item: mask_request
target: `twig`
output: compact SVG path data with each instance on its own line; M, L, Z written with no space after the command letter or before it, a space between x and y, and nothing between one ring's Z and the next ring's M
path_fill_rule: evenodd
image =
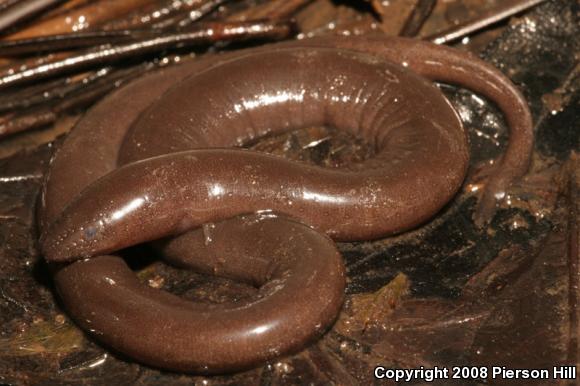
M110 67L106 67L99 70L80 76L78 75L73 78L58 78L55 80L32 86L2 96L0 100L0 112L5 112L18 109L27 109L45 103L49 103L58 99L63 99L83 88L92 84L105 77L109 77L114 70Z
M502 7L492 10L473 20L460 24L442 32L437 33L424 38L437 44L447 44L474 33L506 19L546 1L547 0L524 0L510 4L506 7Z
M300 9L312 2L312 0L275 0L261 4L254 7L250 7L241 11L235 13L227 17L227 20L234 21L259 20L261 19L278 20L287 19Z
M125 30L117 31L113 31L91 31L52 35L19 40L0 41L0 56L7 56L26 55L45 52L54 52L84 48L107 44L117 44L129 41L133 41L154 36L161 31L149 30Z
M45 35L66 33L89 29L94 29L115 18L121 18L147 4L153 3L155 0L98 0L100 1L90 2L77 8L73 8L65 13L56 15L52 18L40 20L29 26L7 36L8 39L22 39Z
M162 29L167 28L182 28L190 25L202 19L224 4L232 0L209 0L196 7L188 10L187 14L184 18L182 13L166 19L160 20L153 24L153 27Z
M236 41L252 39L279 39L289 36L293 31L293 25L288 22L219 23L215 22L200 26L190 32L168 33L164 32L155 37L126 44L118 45L103 49L90 51L14 73L5 73L0 76L0 90L9 87L95 66L117 62L123 59L159 52L164 50L203 45L223 41Z
M16 2L12 2L0 11L0 31L4 31L9 28L40 13L42 11L57 5L66 0L23 0Z
M28 130L48 125L55 122L60 114L88 105L107 93L114 88L130 80L147 71L154 66L152 63L147 63L138 67L133 67L128 69L115 71L93 83L76 89L60 101L47 104L19 114L9 113L0 118L0 139L7 136Z
M436 4L436 0L419 0L411 13L407 19L404 25L399 33L400 36L409 37L414 37L418 34L426 20L428 19Z

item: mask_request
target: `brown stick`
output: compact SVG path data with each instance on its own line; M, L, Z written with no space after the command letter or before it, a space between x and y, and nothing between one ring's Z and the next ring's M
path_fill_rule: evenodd
M42 11L57 5L66 0L23 0L8 6L0 12L0 31L4 31L9 28L25 20L27 20L33 17Z
M411 13L407 19L404 25L399 34L400 36L409 37L415 37L419 32L425 22L431 14L433 9L436 4L436 0L419 0Z
M190 25L202 19L211 13L220 6L231 0L206 0L196 7L190 8L185 12L178 13L175 16L158 21L152 24L154 28L158 28L162 29L167 28L182 28ZM182 15L186 12L186 16Z
M0 57L36 54L42 52L56 52L90 47L107 44L117 44L129 41L133 41L153 36L161 31L151 30L122 30L120 31L92 31L53 35L43 36L33 38L17 40L0 41Z
M288 22L219 23L215 22L200 26L190 32L164 33L130 43L114 46L107 49L93 50L60 60L44 64L14 73L6 71L0 75L0 89L17 85L87 68L93 66L111 63L138 55L149 54L169 49L181 48L187 46L197 46L220 41L238 41L242 40L271 38L276 39L284 38L293 32L293 25Z
M77 82L78 87L63 98L61 100L33 108L20 114L10 113L0 117L0 139L7 136L21 132L41 127L55 122L60 114L88 105L104 95L114 88L148 70L154 66L151 62L140 66L127 69L114 71L88 85L81 80Z
M51 104L58 100L62 100L69 97L83 88L90 86L101 79L110 77L116 71L109 67L105 67L100 70L65 78L63 77L33 85L25 88L4 94L0 99L0 112L7 112L17 110L30 110L42 104Z
M274 20L280 20L291 17L296 12L313 1L311 0L275 0L270 2L264 3L257 6L248 8L227 17L227 20L234 21L259 20L263 19Z
M492 10L477 18L450 28L444 31L425 37L424 40L428 40L438 44L445 44L453 42L473 33L488 27L535 6L546 1L547 0L523 0Z
M89 3L81 7L73 9L64 15L57 15L53 18L37 22L32 25L13 34L7 36L7 39L22 39L45 35L66 33L89 28L93 28L115 17L122 17L146 4L153 3L155 0L102 0Z

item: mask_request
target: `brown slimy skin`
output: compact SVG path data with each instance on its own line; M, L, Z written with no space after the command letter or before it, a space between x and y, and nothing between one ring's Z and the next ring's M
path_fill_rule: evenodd
M43 251L48 261L67 261L108 253L135 244L174 235L203 224L254 211L271 210L295 217L336 239L351 240L375 238L410 229L432 217L453 195L462 183L468 164L467 139L457 116L440 92L425 80L390 62L399 62L427 78L465 86L495 101L505 114L510 128L510 144L500 164L502 168L491 179L482 201L483 215L488 216L498 194L527 170L532 143L531 120L525 101L509 80L487 64L460 51L407 39L380 38L327 38L287 43L212 57L150 75L112 94L88 113L55 156L45 187L40 215ZM241 325L222 324L223 331L213 334L218 340L208 365L200 362L177 341L198 334L200 329L173 320L184 316L182 300L164 302L168 294L148 297L151 290L135 281L121 259L110 257L98 257L70 264L55 275L57 287L70 314L87 330L95 330L96 338L146 364L182 371L219 372L241 369L303 346L333 320L319 315L320 328L297 338L293 333L311 328L287 314L288 323L298 323L292 330L284 329L284 338L293 343L279 350L242 351L233 356L219 340L225 336L244 336L235 330L252 318L251 306L237 317ZM377 157L349 170L330 170L291 162L271 156L230 148L269 132L323 124L354 132L377 146ZM303 311L306 318L325 306L331 309L342 300L342 290L337 290L330 299L312 302ZM141 329L160 336L152 345L142 344L143 335L127 333ZM276 347L282 335L273 334L259 347ZM142 325L140 319L130 319L134 313L157 315ZM104 284L110 272L121 272L113 286ZM120 314L127 315L122 326L110 321ZM106 306L114 298L114 314L106 314ZM312 245L324 245L325 236L320 240L312 238ZM127 296L134 310L119 300ZM167 363L166 356L177 356L176 362ZM274 251L277 242L263 241ZM89 317L103 311L104 318ZM339 277L341 267L330 276Z
M177 371L204 373L221 373L244 369L256 365L280 354L299 350L306 342L318 337L335 318L342 305L345 278L342 260L332 241L303 224L271 216L250 215L215 224L208 230L191 231L168 242L162 249L168 260L176 265L202 272L244 281L259 287L258 295L252 301L209 305L192 303L169 293L142 285L122 259L114 256L104 256L74 263L57 272L55 276L58 291L68 310L85 330L92 331L104 343L140 362Z
M465 133L455 112L436 87L405 69L364 54L320 48L288 48L252 54L220 65L182 81L142 114L126 136L119 154L121 164L128 163L98 181L69 206L51 227L43 244L45 257L54 262L108 253L136 244L183 232L206 223L262 210L270 210L297 218L338 240L368 240L412 228L428 219L450 200L463 181L468 163L468 146ZM277 132L318 125L329 125L365 138L377 148L377 155L354 170L333 170L287 161L278 157L232 148L246 140ZM261 71L254 71L262 63Z

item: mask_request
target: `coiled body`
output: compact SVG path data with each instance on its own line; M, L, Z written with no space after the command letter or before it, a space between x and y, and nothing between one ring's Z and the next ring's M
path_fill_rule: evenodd
M418 226L445 205L461 186L469 162L467 137L454 110L436 87L413 71L430 79L464 85L494 100L505 113L510 127L510 144L502 161L503 169L492 178L482 202L483 212L489 211L495 195L526 170L532 143L531 120L524 100L507 79L481 61L457 51L407 39L328 38L286 43L211 57L148 76L116 92L89 112L67 139L53 161L43 195L40 217L43 253L49 261L60 262L91 258L65 266L54 275L64 303L75 320L110 346L148 364L181 371L220 372L241 369L298 348L321 333L334 320L342 301L345 274L339 255L327 236L337 240L361 240L382 237ZM120 258L110 256L98 257L140 243L183 234L161 248L173 263L248 281L260 287L264 294L251 304L202 307L140 285ZM376 156L347 170L324 169L240 149L242 143L265 134L322 124L353 132L376 146ZM227 240L214 241L207 229L183 233L209 223L213 233L239 240L239 247L226 248ZM254 212L279 214L283 217L262 216L220 221ZM149 341L130 332L138 329L159 337ZM242 250L255 263L251 263L238 256ZM255 241L256 232L265 237ZM204 259L205 254L219 257Z

